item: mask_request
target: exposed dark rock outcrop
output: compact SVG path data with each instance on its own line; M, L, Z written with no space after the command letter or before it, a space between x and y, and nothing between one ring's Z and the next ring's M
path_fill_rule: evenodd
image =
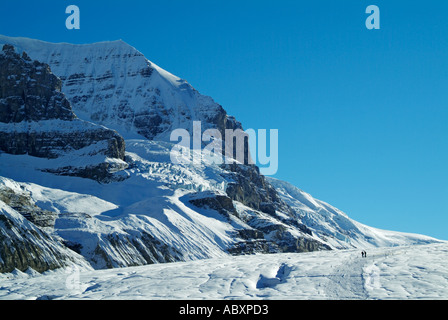
M259 253L302 252L306 252L318 250L326 250L331 248L312 238L311 239L312 232L305 226L294 220L292 214L290 219L282 218L276 215L276 208L284 212L284 210L292 210L287 204L277 198L276 192L271 190L272 196L264 198L266 195L259 195L256 188L252 184L250 192L255 194L241 194L241 200L262 198L270 201L269 206L272 210L263 211L264 206L258 206L257 211L251 211L243 213L239 213L235 207L232 200L229 196L208 191L188 195L188 201L196 207L215 210L225 217L231 224L232 217L242 225L247 225L247 227L239 229L234 236L237 239L242 239L226 251L235 255ZM259 182L264 181L265 188L269 188L270 186L263 177L258 175L257 178ZM301 235L291 232L291 225L298 228L303 234ZM268 216L275 216L275 219L269 219ZM294 224L287 224L293 220ZM245 186L250 182L245 181ZM251 202L246 202L249 204L255 205ZM245 168L251 170L256 168ZM273 199L279 200L275 203ZM259 184L258 188L262 188Z
M228 171L230 178L235 182L229 183L226 191L227 195L233 200L238 201L253 209L264 212L276 218L289 225L293 225L299 228L303 232L312 236L312 231L303 224L298 221L298 216L295 210L282 200L275 189L260 172L258 167L254 165L244 165L236 164L227 164L223 167ZM281 212L281 217L276 213Z
M26 53L19 55L11 45L3 45L3 51L0 55L0 122L7 123L19 123L23 121L38 121L56 119L67 121L74 120L76 117L72 110L69 102L61 92L62 81L51 73L50 67L46 64L31 60Z
M268 183L263 175L261 175L258 167L254 165L243 165L234 163L236 164L227 164L223 167L228 171L231 178L234 182L229 184L226 190L226 192L231 199L241 202L251 208L265 212L272 215L275 215L275 211L279 209L288 212L292 210L282 201L273 187Z
M218 212L227 218L231 215L238 216L237 212L234 206L231 198L225 195L212 192L201 192L193 195L189 195L189 202L197 207L204 208L212 209Z

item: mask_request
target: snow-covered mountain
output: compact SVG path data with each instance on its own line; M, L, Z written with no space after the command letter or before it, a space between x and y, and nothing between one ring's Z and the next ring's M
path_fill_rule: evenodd
M62 90L69 100L76 115L81 119L100 124L117 131L126 138L139 138L144 137L148 139L168 141L172 130L182 128L192 131L192 120L201 121L203 130L213 127L221 130L241 128L241 124L226 113L224 109L211 98L200 94L187 82L158 67L137 50L121 40L83 45L76 45L64 43L55 44L26 38L13 38L0 35L0 45L12 44L20 53L24 51L33 59L49 64L53 73L62 80Z
M121 267L258 253L303 252L347 248L424 244L438 241L429 237L374 229L357 223L338 210L284 182L263 177L256 166L236 163L221 165L208 161L195 165L172 163L169 155L174 143L168 142L171 130L179 128L191 129L193 121L201 121L203 129L242 128L239 123L210 98L200 94L187 83L153 64L135 49L121 41L85 45L53 44L31 39L0 36L0 43L8 44L7 50L16 50L19 54L10 52L18 62L35 66L49 65L45 79L34 79L25 72L4 71L0 85L2 93L16 88L22 81L24 85L19 94L8 94L0 100L0 142L0 164L0 219L10 213L22 215L28 223L48 236L55 246L74 254L68 259L96 269ZM60 96L71 117L62 119L55 116L57 108L49 109L47 104L32 104L32 118L28 107L28 88L47 87L45 80L59 77L61 85L48 94ZM38 132L47 149L41 153L33 153L31 147L22 152L14 152L21 133L26 133L25 145L29 147L30 133ZM0 263L5 271L15 267L23 271L32 264L18 266L6 258L11 254L0 246ZM16 109L25 117L9 119L12 98L19 101ZM98 174L98 170L79 170L83 168L98 168L98 164L105 164L106 174ZM31 95L41 102L46 91L38 90ZM48 254L48 246L41 244L39 249ZM15 74L17 78L13 83L8 77ZM66 141L54 146L51 141ZM47 269L59 267L48 264ZM101 134L91 135L92 130ZM81 145L72 141L82 140ZM121 144L122 136L127 139Z

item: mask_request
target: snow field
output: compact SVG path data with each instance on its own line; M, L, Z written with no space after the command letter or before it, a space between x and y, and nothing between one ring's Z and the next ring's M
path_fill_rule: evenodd
M316 299L337 300L392 299L448 299L448 268L446 264L448 256L448 243L430 245L369 249L367 258L362 258L359 250L326 251L307 253L262 255L231 257L192 261L95 271L67 270L48 272L43 275L27 274L18 272L0 275L0 299L87 299L91 300L108 299L123 299L130 300L145 299L178 300L182 299L195 300L239 300L243 299L256 300L264 299L273 300L311 300Z

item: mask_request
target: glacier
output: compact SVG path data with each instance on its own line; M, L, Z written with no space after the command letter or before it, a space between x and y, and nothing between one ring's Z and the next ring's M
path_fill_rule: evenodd
M309 300L446 300L448 296L448 269L446 262L448 247L446 243L420 246L406 246L390 248L376 248L368 250L368 258L361 258L360 250L345 250L302 253L298 254L286 253L272 255L268 258L264 255L217 258L206 260L104 270L62 269L48 272L44 275L21 272L0 275L0 300L10 299L45 300L186 300L193 301L216 300L252 301L283 300L289 301ZM67 286L67 280L72 278L77 281L73 285ZM170 309L174 316L180 311Z

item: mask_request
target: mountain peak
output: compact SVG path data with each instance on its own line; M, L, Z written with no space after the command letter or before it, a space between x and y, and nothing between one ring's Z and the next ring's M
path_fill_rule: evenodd
M214 128L220 130L241 128L241 124L226 113L224 109L211 98L201 94L184 80L166 71L149 60L135 48L121 40L79 45L60 43L51 43L25 38L15 38L0 36L0 44L8 43L16 46L18 52L26 51L31 58L48 63L53 71L62 81L62 90L66 95L78 117L82 119L112 128L127 138L145 138L153 140L169 141L171 131L180 127L191 132L193 121L201 121L203 130Z

